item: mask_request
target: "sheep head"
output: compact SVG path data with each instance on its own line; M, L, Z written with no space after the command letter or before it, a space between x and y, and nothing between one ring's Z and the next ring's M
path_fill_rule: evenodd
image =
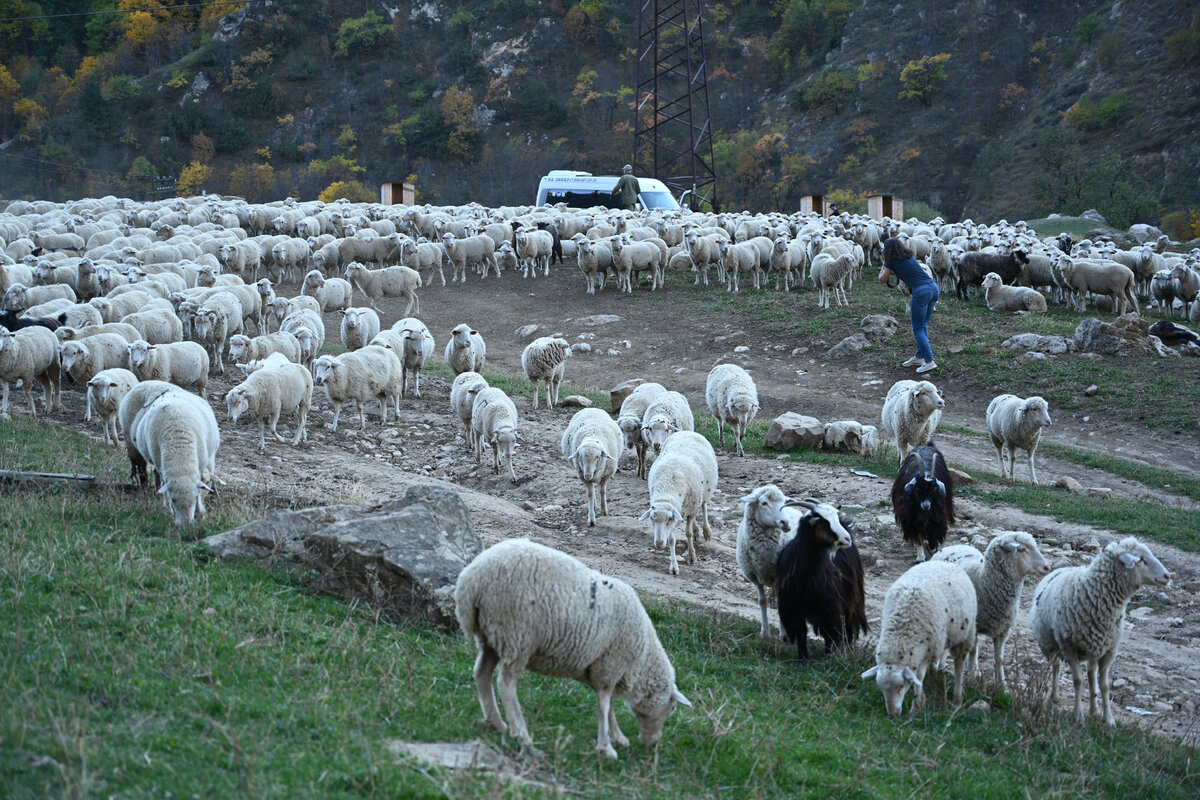
M230 421L235 422L249 409L249 399L255 395L253 391L245 389L241 387L235 387L226 394L226 401L228 414Z
M1039 396L1034 396L1023 401L1020 406L1020 413L1025 419L1033 421L1038 427L1050 427L1052 423L1048 410L1048 405L1046 401Z
M1104 551L1105 555L1116 560L1119 565L1130 572L1128 574L1134 588L1149 584L1165 586L1175 577L1151 552L1147 546L1131 536L1120 541L1108 543Z
M651 505L651 507L639 517L639 521L649 520L652 522L655 548L664 546L668 540L668 534L674 525L684 521L684 517L677 508L669 503L660 501Z
M922 697L920 682L916 673L911 667L885 664L874 666L861 674L862 679L874 678L883 694L888 715L894 717L900 715L904 698L910 688L916 688L916 698L913 705L915 711Z
M791 529L792 525L784 511L786 504L791 500L775 484L768 484L758 488L740 499L744 506L744 519L752 519L760 526L764 528L775 529L786 532Z

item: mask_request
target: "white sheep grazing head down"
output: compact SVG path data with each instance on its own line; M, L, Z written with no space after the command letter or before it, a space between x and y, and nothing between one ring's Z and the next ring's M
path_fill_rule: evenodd
M1019 413L1023 421L1033 427L1050 427L1052 423L1048 410L1048 405L1046 400L1039 396L1034 396L1024 400L1019 407Z
M921 684L916 673L911 667L885 664L873 666L861 675L861 679L875 678L876 682L884 697L886 709L889 716L895 717L900 715L904 698L910 688L915 688L917 698L922 696Z
M231 422L237 422L239 418L249 410L249 404L250 398L254 397L255 392L243 388L239 386L232 389L226 394L226 400L228 415Z
M639 517L639 521L651 520L654 539L654 546L658 548L666 545L669 539L669 535L674 525L684 521L684 517L676 507L667 502L661 501L654 504Z
M661 739L663 726L666 720L678 705L692 707L691 701L674 686L669 694L652 693L637 701L629 703L639 726L639 740L643 746L654 747Z
M157 493L165 496L168 509L172 514L175 524L180 526L194 523L198 512L202 514L206 513L203 503L203 493L211 491L210 487L200 479L192 480L177 478L173 478L163 482Z
M744 517L755 521L760 527L780 530L786 532L792 529L792 524L785 510L786 504L792 501L775 484L768 484L758 488L740 499L744 506Z
M936 386L930 381L920 381L911 390L911 407L921 418L928 417L935 410L941 410L945 408L945 402Z

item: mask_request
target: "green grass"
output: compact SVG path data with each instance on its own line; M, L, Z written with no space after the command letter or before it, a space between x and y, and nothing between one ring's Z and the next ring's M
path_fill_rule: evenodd
M1040 238L1053 237L1064 232L1068 233L1077 240L1084 237L1090 232L1098 228L1117 232L1117 231L1094 220L1077 217L1058 217L1053 219L1046 218L1033 220L1027 220L1027 224Z
M1081 728L1038 709L1033 695L996 696L993 711L951 710L941 677L928 679L929 705L920 716L889 719L876 685L857 676L873 659L866 645L798 667L789 646L757 639L757 625L730 615L652 599L647 606L677 669L679 685L696 706L676 711L656 752L635 743L613 764L594 756L595 696L580 684L528 675L520 693L541 758L520 753L507 738L482 727L471 674L473 647L458 634L384 618L373 607L313 595L290 576L251 565L213 562L178 537L157 504L115 494L98 501L55 493L20 492L7 495L0 509L4 547L0 578L6 609L0 628L0 782L6 798L175 796L297 798L538 796L557 793L502 782L494 776L419 767L389 754L384 740L457 741L483 738L531 770L530 776L581 797L796 796L898 797L1131 796L1187 799L1200 791L1190 749L1124 725L1112 732L1093 724ZM25 446L28 460L54 470L96 445L67 431ZM624 705L617 714L627 734L637 729ZM967 687L967 705L984 696L975 685Z
M1139 462L1098 453L1089 452L1050 443L1044 443L1039 446L1038 452L1071 461L1085 467L1104 471L1148 486L1184 496L1200 502L1200 479Z

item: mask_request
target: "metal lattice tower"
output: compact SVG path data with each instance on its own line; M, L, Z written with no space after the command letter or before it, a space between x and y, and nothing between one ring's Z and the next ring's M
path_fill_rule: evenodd
M705 202L718 211L707 84L707 63L704 55L701 0L641 0L639 19L634 164L678 192L689 191L693 209Z

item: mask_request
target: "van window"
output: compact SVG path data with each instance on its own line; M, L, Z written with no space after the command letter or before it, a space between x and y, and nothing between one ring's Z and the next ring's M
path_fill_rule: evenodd
M643 191L640 195L642 202L650 209L665 209L672 210L680 208L678 204L668 192L661 192Z
M568 207L577 208L588 208L600 206L606 208L615 209L620 207L620 200L618 196L602 191L568 191L551 189L547 191L544 205L551 205L564 202Z

